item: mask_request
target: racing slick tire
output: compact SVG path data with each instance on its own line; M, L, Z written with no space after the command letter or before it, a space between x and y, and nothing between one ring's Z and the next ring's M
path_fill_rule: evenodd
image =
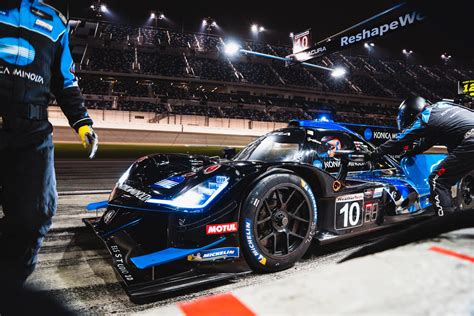
M242 205L239 227L244 228L240 230L240 243L244 257L251 269L257 272L274 272L286 269L294 265L307 251L316 232L317 220L317 208L316 199L309 185L300 177L296 175L283 173L270 175L259 181L250 192Z
M455 199L456 209L459 210L474 210L474 171L472 171L465 176L461 180L457 185L457 194Z

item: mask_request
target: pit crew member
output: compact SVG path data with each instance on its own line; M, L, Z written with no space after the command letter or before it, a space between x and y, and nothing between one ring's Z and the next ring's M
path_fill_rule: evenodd
M59 105L66 116L72 128L78 132L84 145L95 145L89 148L96 150L97 138L91 127L93 123L86 110L74 71L74 65L69 47L69 30L66 19L60 12L38 0L0 0L0 175L1 201L4 215L0 229L0 283L3 288L9 282L21 285L35 268L37 255L43 239L50 227L52 218L56 211L57 197L53 155L52 125L48 122L47 107L50 101L50 93L54 94Z
M412 145L415 141L419 141L409 153L411 155L422 153L434 145L445 145L448 150L448 155L433 171L429 177L429 181L431 190L430 201L438 216L453 212L455 209L452 203L451 188L465 175L474 169L474 112L468 108L462 107L450 102L442 101L432 104L421 97L411 97L401 103L397 120L398 127L401 132L397 138L388 141L380 146L370 155L373 160L385 155L399 154L407 147Z

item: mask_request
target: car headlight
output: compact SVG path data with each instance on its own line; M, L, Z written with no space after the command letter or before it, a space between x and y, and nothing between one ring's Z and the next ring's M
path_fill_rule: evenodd
M130 166L122 175L119 179L117 184L119 185L123 184L126 180L128 180L132 166Z
M196 210L205 208L210 203L226 188L229 182L229 177L223 176L215 176L199 184L170 200L156 199L150 199L145 202L148 203L171 206L173 207L185 209L191 209Z
M122 175L117 182L110 194L108 200L109 201L113 200L116 196L117 190L120 185L124 184L125 181L128 180L132 166L130 166Z

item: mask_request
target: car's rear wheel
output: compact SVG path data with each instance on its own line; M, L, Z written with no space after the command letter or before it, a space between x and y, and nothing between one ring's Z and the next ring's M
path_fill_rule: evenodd
M456 201L457 206L458 210L474 210L474 170L462 178L462 180L458 183Z
M316 199L310 187L301 177L291 174L275 174L267 177L258 182L242 205L240 223L240 238L242 251L249 265L254 271L263 272L271 272L283 270L292 266L305 254L316 231L317 213Z

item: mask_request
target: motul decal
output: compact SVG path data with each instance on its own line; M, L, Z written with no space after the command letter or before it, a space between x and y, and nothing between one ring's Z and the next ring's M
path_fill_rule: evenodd
M222 234L236 232L238 231L238 224L237 222L234 222L230 223L216 224L210 225L206 225L206 234L209 235L218 234Z

